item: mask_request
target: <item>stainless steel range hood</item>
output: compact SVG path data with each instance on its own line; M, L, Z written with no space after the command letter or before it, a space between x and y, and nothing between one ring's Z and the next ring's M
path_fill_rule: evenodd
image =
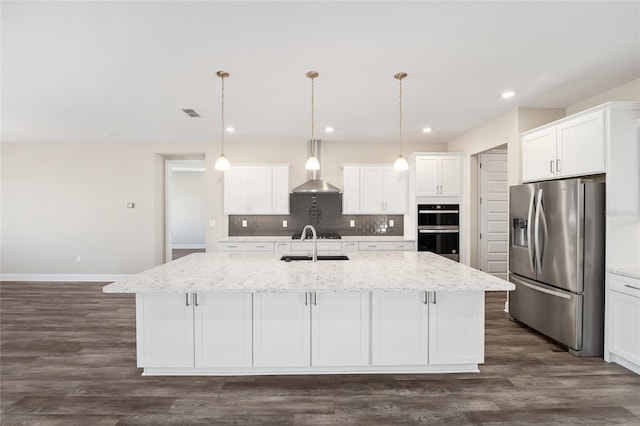
M320 170L308 172L308 180L297 187L293 188L292 193L339 193L342 191L335 186L323 180L321 174L322 167L321 148L321 140L310 140L309 145L309 156L314 155L319 161L321 166Z

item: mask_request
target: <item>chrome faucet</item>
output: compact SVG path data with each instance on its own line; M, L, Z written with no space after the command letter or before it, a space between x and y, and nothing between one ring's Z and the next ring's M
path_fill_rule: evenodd
M313 245L312 252L312 258L313 262L317 262L317 234L315 228L311 225L306 225L303 229L301 236L301 241L305 241L306 239L306 232L309 228L312 232Z

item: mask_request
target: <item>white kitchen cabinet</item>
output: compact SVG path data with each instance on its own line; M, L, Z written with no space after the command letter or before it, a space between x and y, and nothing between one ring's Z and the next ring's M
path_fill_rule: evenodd
M252 363L251 335L252 331L252 293L192 294L180 293L147 293L136 295L137 342L138 360L139 367L177 368L194 367L250 367Z
M289 242L276 242L274 247L276 253L280 253L282 254L287 253L291 253L291 243Z
M193 305L195 318L194 326L195 367L252 367L252 293L201 293L193 295Z
M255 293L253 309L254 327L253 332L254 366L259 367L298 367L310 365L311 338L309 293Z
M377 292L372 294L372 322L371 326L372 332L371 342L372 354L372 365L426 365L428 361L428 306L425 302L423 292L397 292L381 293Z
M224 214L289 214L288 195L288 165L235 165L229 170L224 173Z
M432 292L428 293L429 309L429 363L438 365L449 364L484 363L484 292L480 291L474 292Z
M418 155L416 158L416 170L415 172L416 180L415 184L416 196L420 197L425 196L460 196L462 193L462 156L458 155Z
M136 298L136 315L137 353L138 367L194 367L194 316L192 300L192 295L184 293L180 294L172 293L137 293Z
M344 180L343 209L343 214L403 214L407 212L408 189L407 172L394 171L392 165L343 165Z
M349 252L358 252L359 250L359 243L356 241L350 241L348 242L342 242L342 252L346 253Z
M394 242L388 241L378 241L374 242L358 242L359 251L414 251L414 243L411 241L398 241Z
M527 182L604 173L606 169L606 156L604 111L600 110L591 113L580 114L560 120L552 124L522 134L522 182Z
M275 243L273 242L267 241L265 242L219 242L218 245L219 251L224 252L232 252L239 251L237 252L250 251L269 251L273 252Z
M311 305L311 345L312 351L311 366L363 366L369 364L370 342L370 294L365 292L327 292L323 293L310 293Z
M607 341L607 352L604 357L609 361L614 361L640 374L640 280L614 274L608 274L606 337Z
M342 243L339 241L317 241L317 248L318 252L342 252ZM296 242L291 242L291 253L305 253L310 254L313 250L313 241L300 241Z

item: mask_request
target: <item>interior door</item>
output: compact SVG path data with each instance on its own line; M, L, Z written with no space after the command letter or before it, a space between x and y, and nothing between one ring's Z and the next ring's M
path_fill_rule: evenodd
M513 273L530 278L535 279L536 275L534 260L534 243L533 239L534 221L534 207L536 184L524 184L510 187L509 222L509 270Z
M579 206L583 198L581 181L575 179L569 180L549 182L539 184L536 203L537 208L535 221L538 222L537 238L538 238L537 280L547 284L574 292L582 293L582 256L578 256L579 252L578 246L582 246L583 237L582 224L582 210Z

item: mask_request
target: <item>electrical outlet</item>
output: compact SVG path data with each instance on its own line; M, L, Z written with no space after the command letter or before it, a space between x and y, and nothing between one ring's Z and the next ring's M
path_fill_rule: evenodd
M287 220L283 220L282 223L282 227L285 228L289 225L288 224Z
M209 220L209 226L210 228L214 228L216 225L216 221L214 220Z
M81 255L77 255L76 257L76 261L77 263L81 263Z
M389 227L394 227L394 220L389 220Z
M245 228L247 227L247 220L242 220L242 227Z
M350 220L349 224L351 228L352 227L355 227L355 220Z

